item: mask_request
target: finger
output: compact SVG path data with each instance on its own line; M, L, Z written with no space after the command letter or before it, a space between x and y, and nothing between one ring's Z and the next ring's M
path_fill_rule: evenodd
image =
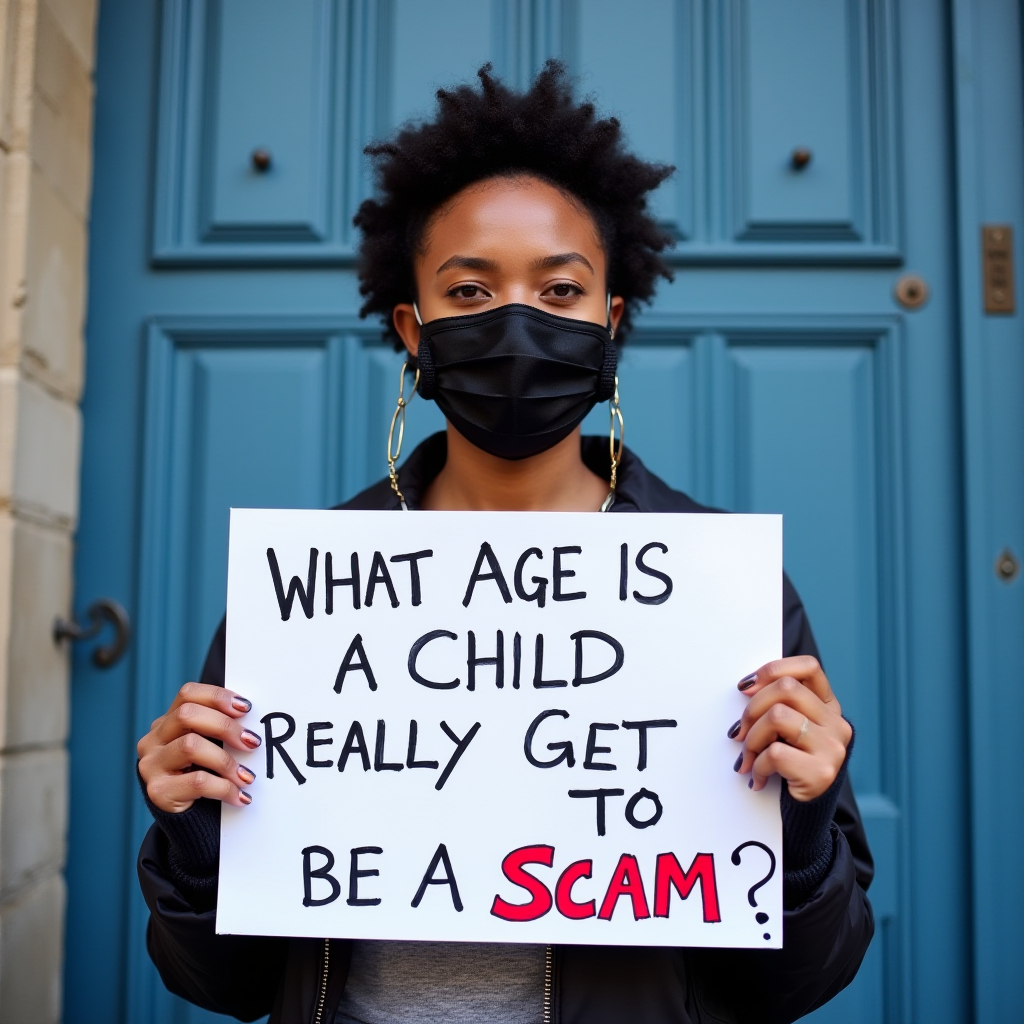
M739 729L730 730L731 737L742 742L754 724L776 705L783 704L793 708L819 725L824 725L836 717L835 705L827 705L815 694L800 682L790 676L786 676L764 687L751 698L739 721Z
M793 677L805 685L826 704L837 701L828 680L817 659L810 656L797 656L781 659L767 663L740 681L736 686L750 697L768 685L785 676Z
M242 726L239 722L217 710L200 704L184 703L175 708L163 717L153 734L164 745L186 733L192 732L221 741L241 750L254 750L261 745L262 739L258 734Z
M160 746L139 762L139 771L145 781L162 774L170 774L194 767L206 768L237 784L250 785L255 781L256 775L251 769L237 761L226 749L195 733L187 733L168 744Z
M152 803L162 810L174 813L185 811L199 798L215 799L234 806L245 807L253 801L251 795L227 780L203 771L197 771L168 775L161 775L147 786L147 792Z
M773 774L778 774L786 779L790 794L800 802L809 801L823 794L834 783L842 764L816 754L812 754L778 741L764 750L755 760L749 785L755 792L763 789Z
M180 688L168 710L168 715L184 704L198 704L215 709L228 716L236 718L248 713L252 706L250 701L236 693L223 687L189 681Z
M773 742L780 741L809 752L816 750L820 746L819 735L823 730L807 716L785 704L775 704L751 726L744 742L742 752L745 756L744 769L749 768L755 758Z

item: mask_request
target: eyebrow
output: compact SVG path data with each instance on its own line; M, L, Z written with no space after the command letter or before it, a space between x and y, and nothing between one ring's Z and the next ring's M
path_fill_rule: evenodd
M490 271L495 271L499 268L494 261L478 257L455 255L446 260L436 271L436 276L448 270L455 269Z
M448 270L457 269L487 271L493 272L498 269L497 262L479 257L456 255L446 260L436 271L436 276ZM583 255L577 252L570 252L543 257L533 263L532 268L540 270L556 268L571 265L584 265L593 275L595 272L593 266Z

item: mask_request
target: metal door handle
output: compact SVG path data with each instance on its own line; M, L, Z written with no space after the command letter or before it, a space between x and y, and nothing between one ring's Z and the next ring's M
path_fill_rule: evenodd
M93 602L86 610L85 614L88 624L84 626L73 619L69 621L59 617L55 619L53 626L53 637L56 644L66 639L74 642L95 638L107 623L113 626L114 636L110 643L96 647L92 655L92 661L99 668L110 668L120 660L128 645L131 633L130 621L126 610L116 601L104 598Z

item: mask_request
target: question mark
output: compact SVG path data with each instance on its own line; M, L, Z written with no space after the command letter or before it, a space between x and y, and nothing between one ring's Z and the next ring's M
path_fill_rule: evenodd
M765 884L773 877L776 867L776 858L772 850L766 845L758 841L748 841L739 845L731 854L732 863L738 866L741 862L740 852L744 849L751 846L759 848L768 854L770 861L768 873L748 889L747 896L749 904L753 907L757 907L755 896L756 891ZM755 916L756 921L762 925L769 921L769 916L763 912L758 912ZM770 940L770 934L766 932L763 936L765 940Z

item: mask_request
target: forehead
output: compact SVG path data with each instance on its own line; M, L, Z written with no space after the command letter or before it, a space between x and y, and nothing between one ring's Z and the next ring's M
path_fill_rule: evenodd
M596 224L582 203L556 186L535 177L525 175L485 179L468 186L449 200L430 217L420 245L420 254L453 244L500 245L512 239L529 240L542 247L549 245L563 246L571 240L573 248L602 249Z

